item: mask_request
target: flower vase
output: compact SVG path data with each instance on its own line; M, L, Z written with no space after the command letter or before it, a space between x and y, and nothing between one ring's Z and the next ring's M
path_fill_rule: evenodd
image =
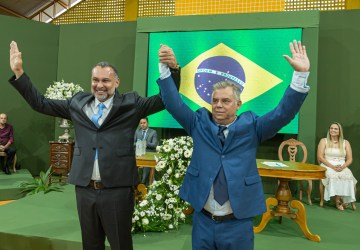
M71 140L71 135L69 134L71 126L70 122L68 122L70 121L64 118L62 118L60 123L59 127L64 129L64 134L59 136L59 137L58 141L61 142L70 142Z

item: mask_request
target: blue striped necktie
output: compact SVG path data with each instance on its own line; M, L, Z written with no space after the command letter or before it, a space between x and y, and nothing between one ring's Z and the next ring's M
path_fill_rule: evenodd
M100 103L98 106L98 112L91 117L92 122L99 128L100 126L98 122L103 113L103 110L105 106L103 103ZM96 148L95 159L95 160L98 159L98 148Z
M99 123L98 122L101 117L103 113L103 110L105 106L103 103L100 103L98 106L98 112L91 117L92 122L98 127L100 127Z
M214 199L221 205L223 205L228 199L229 201L228 189L226 179L224 172L223 166L221 164L219 172L213 184L214 190ZM218 137L223 147L225 140L224 130L228 127L224 126L219 126L219 130L217 134Z

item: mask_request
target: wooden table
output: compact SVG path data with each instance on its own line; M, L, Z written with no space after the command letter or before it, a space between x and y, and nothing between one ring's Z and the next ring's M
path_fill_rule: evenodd
M138 168L146 167L150 168L149 181L149 185L151 185L153 181L154 177L155 168L156 164L155 155L157 155L157 153L155 152L146 152L146 154L141 156L136 156L136 164Z
M275 195L275 197L268 198L266 201L267 210L263 215L260 224L256 227L254 227L254 232L259 233L264 229L271 218L282 216L289 217L297 223L306 237L310 240L320 242L320 236L311 234L307 226L306 219L306 211L304 206L300 200L292 200L291 192L288 183L292 180L316 180L325 178L325 168L317 165L295 162L257 159L257 165L260 176L278 178L279 180L279 185ZM271 167L262 163L265 162L283 163L289 167ZM295 212L290 208L298 210ZM269 206L275 207L272 210Z

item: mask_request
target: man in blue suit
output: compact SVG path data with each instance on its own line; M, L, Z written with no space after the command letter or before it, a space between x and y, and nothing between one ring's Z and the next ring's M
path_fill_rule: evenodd
M294 41L290 45L291 57L284 55L286 59L294 69L293 79L280 102L273 110L262 116L258 116L251 111L245 112L238 116L236 114L242 103L240 99L240 88L238 84L225 80L214 85L212 96L212 113L203 107L195 112L184 104L170 76L170 72L167 63L167 57L162 57L162 47L159 51L160 69L160 77L158 81L162 98L166 108L193 139L194 145L192 159L186 174L179 194L181 198L189 202L195 210L193 218L192 245L194 250L205 249L249 250L254 248L254 238L252 218L265 212L266 208L261 179L258 172L256 162L256 152L260 143L274 136L280 129L291 121L299 110L310 88L306 85L310 66L305 47L300 42Z

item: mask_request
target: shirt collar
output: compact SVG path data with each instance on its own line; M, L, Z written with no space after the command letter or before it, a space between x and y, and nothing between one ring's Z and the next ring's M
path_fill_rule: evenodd
M227 127L227 128L235 122L237 118L237 115L234 120L230 123L226 125L221 125L215 122L215 119L214 121L217 126L223 126Z
M108 99L104 102L102 102L105 106L106 109L109 109L112 103L113 103L114 95ZM99 100L95 98L95 103L94 101L95 108L98 107L98 106L100 102Z

